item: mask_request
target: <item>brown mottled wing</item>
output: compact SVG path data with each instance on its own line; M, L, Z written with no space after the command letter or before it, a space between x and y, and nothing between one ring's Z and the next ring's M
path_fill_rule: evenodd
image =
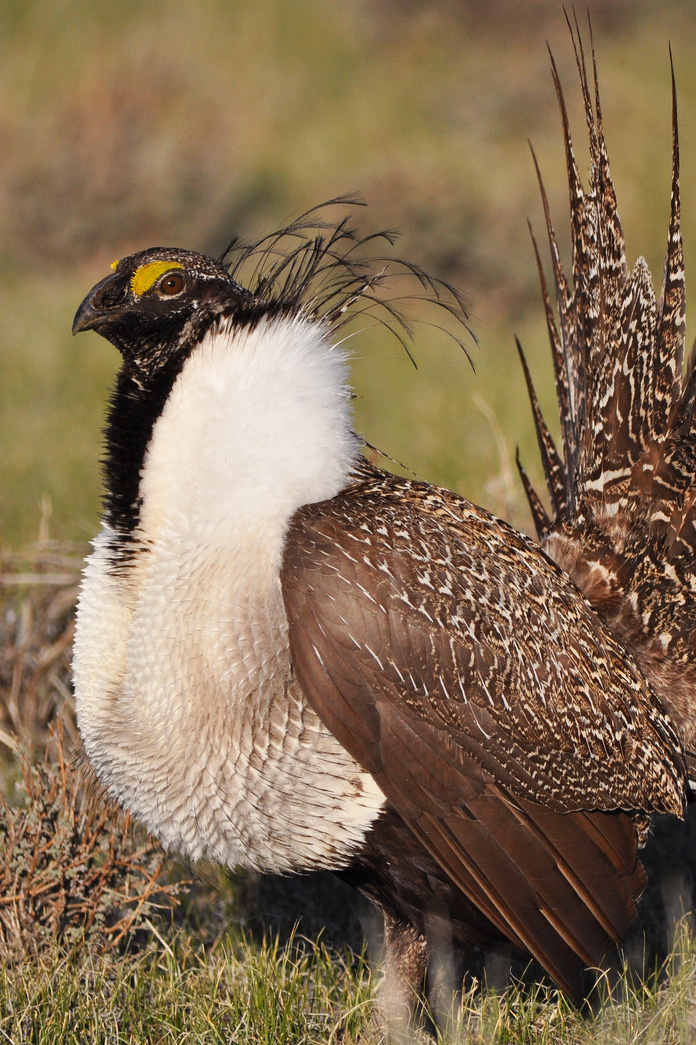
M626 933L644 879L636 858L636 832L629 817L594 810L682 810L682 767L678 744L659 706L624 655L571 584L521 535L454 495L382 474L326 502L301 509L294 517L287 538L282 576L294 669L308 699L337 738L374 777L399 814L457 884L502 931L537 957L560 983L577 993L573 955L596 965L609 943Z

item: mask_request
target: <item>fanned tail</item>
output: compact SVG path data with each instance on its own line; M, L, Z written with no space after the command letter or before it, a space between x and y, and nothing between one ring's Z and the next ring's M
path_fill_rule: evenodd
M641 256L630 272L605 140L594 47L590 30L591 74L576 19L568 20L584 104L590 157L589 188L582 187L562 88L553 56L551 66L561 114L569 185L572 256L569 278L562 265L548 202L536 160L552 266L555 308L534 240L554 367L562 445L559 453L542 414L520 347L550 502L548 512L521 465L520 470L538 535L545 550L567 571L638 662L678 726L687 752L696 750L696 348L684 371L685 301L683 250L680 222L679 147L675 78L672 61L672 177L669 228L661 294L657 300L648 266Z

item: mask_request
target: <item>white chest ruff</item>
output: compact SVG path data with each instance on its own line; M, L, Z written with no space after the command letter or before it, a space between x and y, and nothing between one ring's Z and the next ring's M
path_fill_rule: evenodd
M104 550L98 545L88 565L80 604L75 663L78 721L88 755L110 791L170 847L195 859L205 855L224 864L277 872L342 867L359 844L385 800L371 777L356 764L321 723L290 678L287 632L279 586L271 577L264 588L258 573L246 588L238 584L241 562L229 557L198 560L164 548L152 550L141 586L134 583L142 564L133 567L134 576L124 584L104 571Z
M320 722L291 678L285 614L279 580L283 535L288 518L300 505L336 494L353 465L357 449L350 422L344 359L315 324L299 318L257 324L252 330L213 330L186 362L155 425L140 478L140 549L119 573L110 568L112 533L105 525L87 565L78 611L74 664L78 723L88 755L108 789L168 845L195 858L206 855L223 863L279 872L345 865L384 803L383 794Z

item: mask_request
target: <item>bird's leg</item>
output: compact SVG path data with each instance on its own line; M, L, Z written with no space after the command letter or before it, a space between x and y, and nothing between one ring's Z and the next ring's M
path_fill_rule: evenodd
M421 998L425 979L428 949L425 938L409 923L384 913L384 982L380 997L381 1005L385 1017L388 1041L395 1043L405 1043L410 1041L414 1025L414 1017Z
M446 1031L456 1017L456 996L453 942L451 921L447 913L441 913L431 910L425 915L425 928L427 948L427 970L426 993L435 1024L442 1031Z

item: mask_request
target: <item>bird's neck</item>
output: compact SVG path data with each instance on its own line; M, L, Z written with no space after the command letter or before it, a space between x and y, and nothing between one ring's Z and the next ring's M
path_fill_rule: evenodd
M128 487L126 494L133 510L121 516L149 544L167 535L189 535L215 543L229 540L231 532L251 532L277 526L282 528L297 507L333 496L345 484L361 449L352 428L346 354L331 343L322 325L303 317L273 317L241 329L230 321L212 328L185 361L174 379L160 390L157 416L153 416L153 406L136 395L115 395L109 432L135 439L139 430L145 447L132 455L130 476L113 464L124 451L114 440L106 466L110 482L110 505L118 501L120 482Z

